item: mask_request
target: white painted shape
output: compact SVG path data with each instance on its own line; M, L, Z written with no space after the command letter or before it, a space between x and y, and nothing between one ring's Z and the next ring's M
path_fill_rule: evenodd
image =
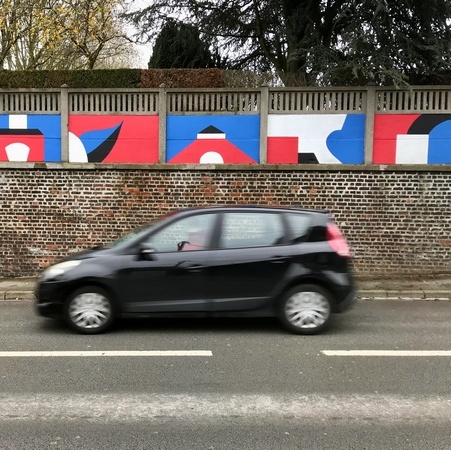
M200 163L203 164L220 164L224 163L223 157L219 153L212 151L203 154L200 159Z
M28 160L28 156L30 151L30 149L26 144L22 143L12 143L4 147L9 161L23 162Z
M298 153L315 153L319 163L340 163L340 161L331 153L327 147L326 138L334 131L341 130L346 118L347 114L330 114L326 115L269 115L268 120L268 137L298 137Z
M27 115L9 115L9 128L12 129L26 129L28 128Z
M86 150L81 140L73 133L69 132L69 162L77 163L81 163L88 162L88 158Z
M155 350L153 351L8 351L0 352L0 357L78 357L111 357L124 356L128 357L157 356L212 356L212 351L196 350L183 350L161 351Z
M427 164L428 158L429 135L397 135L396 144L396 156L395 160L396 164Z
M451 356L451 351L445 350L378 350L323 350L320 352L327 356L429 356Z
M223 133L200 133L198 134L197 135L197 139L225 139L226 137L227 136Z

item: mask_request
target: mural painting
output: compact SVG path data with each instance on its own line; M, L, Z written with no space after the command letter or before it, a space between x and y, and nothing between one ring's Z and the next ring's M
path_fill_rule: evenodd
M60 149L61 145L61 121L59 115L34 115L12 114L10 115L0 115L0 161L31 162L57 162L61 161Z
M259 162L259 145L260 119L259 115L239 116L167 116L167 150L166 161L170 163L185 164L254 164Z
M398 114L384 115L380 114L375 116L373 158L373 163L378 164L451 164L451 114Z
M78 163L85 162L122 163L158 163L159 147L159 133L158 116L129 116L81 115L70 115L69 120L69 161Z
M269 164L315 164L319 163L336 164L364 164L364 156L365 114L316 114L314 115L269 115L268 122L267 158Z

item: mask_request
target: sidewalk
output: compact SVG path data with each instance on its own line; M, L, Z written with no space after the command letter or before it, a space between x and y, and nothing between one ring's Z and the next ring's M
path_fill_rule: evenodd
M451 300L451 275L444 275L425 280L412 278L408 280L404 279L357 280L357 285L359 293L359 298L363 300L379 300L390 299L413 300ZM27 300L33 300L34 296L35 278L0 278L0 301Z

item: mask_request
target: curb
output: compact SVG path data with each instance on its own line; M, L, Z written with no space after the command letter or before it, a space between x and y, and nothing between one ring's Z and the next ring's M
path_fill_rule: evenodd
M33 291L0 291L0 301L7 301L28 300L35 300L35 296Z
M381 300L425 300L429 301L444 300L451 301L451 292L448 290L360 290L358 293L358 299L362 301ZM0 292L0 301L17 301L21 300L28 301L32 301L36 299L33 291L15 290L5 290Z
M447 290L380 290L360 290L357 297L361 300L427 300L431 301L440 300L451 300L451 292Z

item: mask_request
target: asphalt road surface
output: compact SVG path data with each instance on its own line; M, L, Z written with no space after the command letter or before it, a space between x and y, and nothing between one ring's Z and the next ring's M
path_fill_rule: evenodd
M375 449L451 449L451 301L370 301L358 303L352 311L336 316L332 328L325 334L308 337L289 335L272 319L157 319L121 321L110 333L98 336L78 336L57 322L37 317L30 301L0 302L0 449Z

